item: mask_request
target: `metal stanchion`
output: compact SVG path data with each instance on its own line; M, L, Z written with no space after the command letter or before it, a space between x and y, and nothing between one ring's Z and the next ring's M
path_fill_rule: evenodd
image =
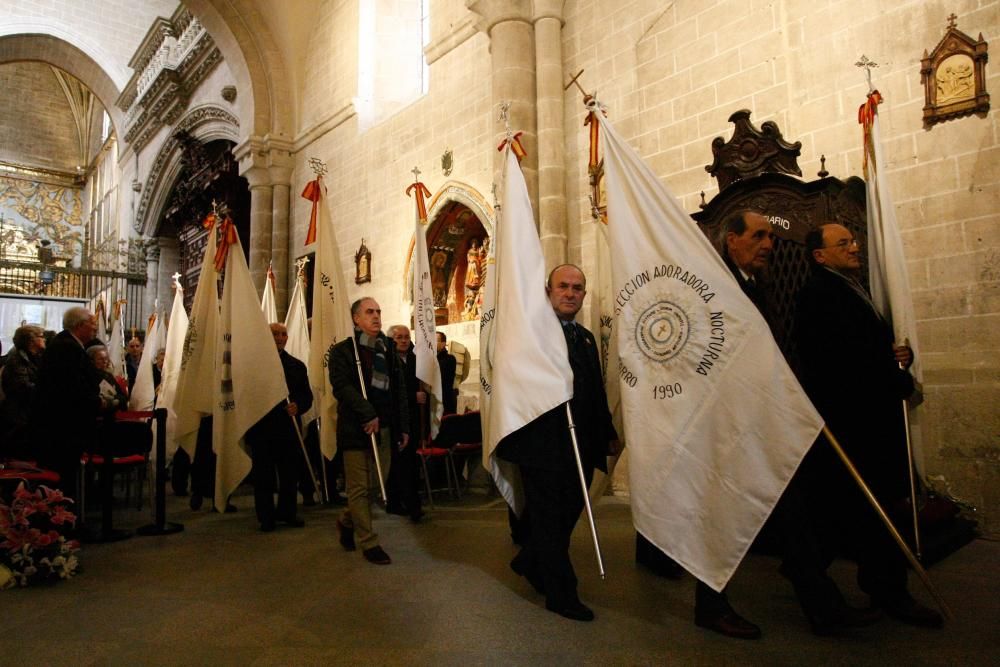
M182 531L184 527L182 523L166 522L165 513L166 481L166 431L167 409L160 408L153 411L157 426L155 480L155 506L154 523L140 527L136 532L137 535L145 536L166 535Z

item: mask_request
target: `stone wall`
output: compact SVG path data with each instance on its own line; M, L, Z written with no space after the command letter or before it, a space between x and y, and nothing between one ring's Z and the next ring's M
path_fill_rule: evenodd
M31 62L0 65L0 91L20 91L17 95L0 94L0 117L9 120L0 124L0 161L31 167L55 170L71 174L79 167L86 167L80 160L76 126L66 97L49 65ZM31 122L16 122L28 118Z
M351 112L330 129L305 144L297 151L292 187L292 208L289 258L293 260L313 249L304 247L311 203L299 196L307 181L313 179L307 160L314 156L327 162L331 214L351 300L366 294L380 302L385 325L410 321L409 305L404 299L406 280L404 273L414 229L414 201L404 193L413 180L412 167L420 167L421 179L434 194L447 182L461 182L491 202L493 135L496 112L490 108L489 40L479 32L440 57L430 67L430 93L368 130L358 130L358 117ZM303 116L306 122L296 144L314 128L326 126L337 111L350 104L357 87L357 5L353 2L325 2L317 13L318 20L311 39L306 71L328 74L304 92ZM354 285L354 257L363 237L372 255L372 284ZM450 21L465 14L461 4L449 3L450 12L435 13L432 5L432 41ZM459 341L478 348L475 327L455 326ZM454 153L454 171L446 178L441 171L441 156L449 147Z
M710 140L732 134L727 118L735 109L750 108L755 123L775 119L787 139L803 141L801 165L805 178L815 178L821 153L831 174L843 179L861 174L861 134L855 115L867 89L863 73L853 65L863 53L880 64L872 79L885 98L880 110L888 175L907 252L928 396L919 418L925 471L935 485L980 508L982 526L990 533L1000 530L1000 316L1000 168L1000 121L996 112L954 120L924 130L920 57L943 37L951 11L958 15L958 28L993 43L1000 37L1000 3L965 0L951 3L889 0L874 2L723 1L681 0L677 2L567 3L563 43L566 73L587 70L581 81L608 105L611 119L691 212L696 210L701 189L709 200L718 191L703 167L711 162ZM592 265L597 237L590 222L585 170L587 141L583 128L567 136L567 187L571 221L570 256ZM583 112L577 95L566 99L566 128L578 127ZM996 94L1000 77L987 65L987 88Z

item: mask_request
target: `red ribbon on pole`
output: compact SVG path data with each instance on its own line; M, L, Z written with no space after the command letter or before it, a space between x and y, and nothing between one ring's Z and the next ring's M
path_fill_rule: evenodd
M148 333L152 328L156 320L156 313L154 312L149 316L147 324L147 335L149 334Z
M318 176L315 180L308 182L301 196L312 202L309 225L305 242L305 245L315 244L317 232L318 204L322 195L321 177Z
M866 102L859 107L858 116L858 121L863 127L863 172L866 170L869 157L871 138L871 133L874 121L877 114L877 106L884 100L878 90L874 90L868 94Z
M214 260L214 264L217 271L223 271L224 269L230 246L237 242L237 234L235 226L230 217L226 216L220 224L217 250ZM210 213L206 218L203 224L204 228L210 228L218 219L214 213Z
M502 152L509 142L512 150L519 161L527 154L520 141L520 138L524 132L518 132L509 138L506 138L498 145L497 150Z
M424 199L426 197L430 197L431 193L422 182L417 181L409 186L405 191L407 196L411 196L411 192L415 191L416 204L419 218L422 221L427 221L427 216L426 205Z

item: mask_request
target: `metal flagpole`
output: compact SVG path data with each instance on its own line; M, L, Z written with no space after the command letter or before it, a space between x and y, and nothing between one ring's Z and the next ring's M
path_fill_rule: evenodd
M912 518L914 537L914 545L917 560L922 560L921 537L920 539L918 500L916 489L916 469L914 463L913 447L910 432L910 427L907 402L904 398L901 403L905 429ZM875 92L871 77L871 71L880 65L863 55L854 66L864 69L869 95ZM868 145L872 141L866 132L866 146L862 147L866 152L870 149ZM903 345L909 347L909 340L904 338ZM872 147L871 158L874 162L874 147ZM899 364L900 369L906 370L903 364ZM878 169L877 165L872 169Z
M327 464L321 451L320 461L322 473L323 487L323 494L324 502L328 504L330 501L330 496L328 484ZM322 418L316 418L317 434L319 437L322 426Z
M907 402L904 398L901 403L906 439L906 445L909 479L912 519L914 535L914 546L917 560L922 560L922 552L919 525L919 521L918 500L916 488L916 469L914 463L914 459L912 443L910 433L910 427ZM903 364L900 364L900 368L904 370Z
M606 578L602 555L591 506L588 487L583 469L581 456L580 456L575 426L569 402L565 403L569 431L571 436L572 445L581 485L581 489L595 551L599 572L602 579Z
M375 433L370 433L373 454L383 502L387 504L387 497L378 450L378 445ZM351 337L362 396L367 400L368 398L363 375L359 352L356 339L352 333Z
M927 573L912 552L874 495L827 426L824 424L822 431L878 515L933 598L946 619L951 619L952 615L948 606L932 584Z
M311 480L317 489L319 485L319 481L311 464L303 437L301 431L300 427L294 415L289 415L296 433L307 467ZM286 397L286 406L291 403Z

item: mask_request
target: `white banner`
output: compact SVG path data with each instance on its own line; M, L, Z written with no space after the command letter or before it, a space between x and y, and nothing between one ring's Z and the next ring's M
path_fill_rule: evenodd
M619 378L629 458L632 511L637 530L713 589L723 589L820 430L823 423L787 365L764 320L701 231L652 172L598 112L605 139L605 163L615 316L613 327L618 347L618 364L608 370Z
M496 447L503 438L550 410L571 399L573 376L564 334L545 291L546 269L526 185L516 157L508 147L505 159L502 206L497 220L492 247L495 255L488 268L481 322L480 344L481 406L484 466L491 472L507 502L519 513L523 504L514 467L495 456Z

